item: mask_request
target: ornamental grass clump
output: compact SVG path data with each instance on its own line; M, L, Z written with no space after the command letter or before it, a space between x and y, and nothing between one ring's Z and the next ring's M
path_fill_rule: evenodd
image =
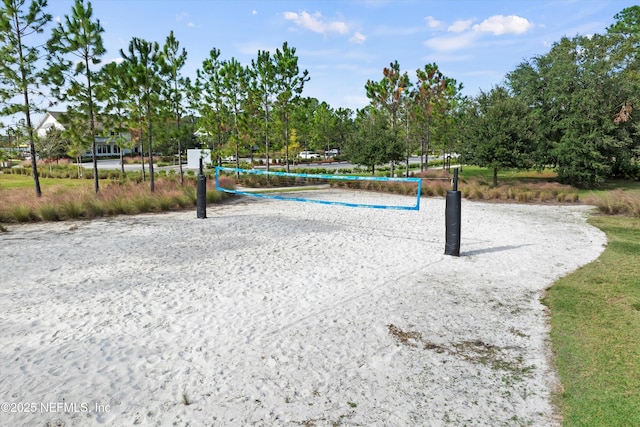
M591 196L586 199L586 203L592 204L596 206L599 212L608 215L621 215L633 217L640 217L640 193L617 189L598 196Z
M23 223L33 221L35 221L39 219L34 209L26 204L22 204L13 206L8 210L14 222Z
M44 203L38 207L37 212L40 218L44 221L56 221L60 220L59 212L57 208L54 204L50 203Z

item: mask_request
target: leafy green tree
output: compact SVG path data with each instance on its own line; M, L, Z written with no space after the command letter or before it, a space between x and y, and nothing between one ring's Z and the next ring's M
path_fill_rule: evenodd
M146 126L150 182L150 191L155 192L154 177L154 169L153 124L158 112L161 101L161 94L164 88L161 73L161 54L159 44L135 37L130 42L127 55L122 49L120 52L126 63L128 77L129 91L140 100Z
M312 128L311 141L313 149L320 149L329 150L334 147L331 146L337 138L336 126L337 118L332 108L325 102L321 102L317 107L313 113L312 120Z
M340 107L335 111L336 123L335 121L336 129L336 140L338 149L342 150L346 142L350 135L354 132L354 128L353 111L347 108Z
M316 114L319 108L323 108L318 99L310 97L302 97L291 112L292 122L296 124L294 128L296 132L296 143L298 147L298 153L293 153L296 157L300 151L314 151L323 147L325 142L318 127L320 120L316 118ZM325 108L330 109L327 103Z
M289 47L287 42L283 42L282 50L276 49L273 59L275 70L275 78L277 82L277 104L283 119L285 131L285 136L284 140L286 169L289 173L289 145L290 117L293 104L299 101L305 83L310 80L307 69L301 73L298 64L298 58L295 54L296 50L294 47Z
M87 135L91 140L93 159L94 181L94 189L97 194L99 190L99 178L97 164L96 137L96 118L98 109L93 85L95 84L97 71L93 71L91 67L101 62L101 57L106 52L103 46L102 34L104 31L99 20L93 21L93 11L90 1L85 5L84 0L75 0L71 15L66 15L63 21L53 30L51 38L47 43L49 70L47 80L54 84L53 93L60 99L70 103L69 114L79 114L86 118L89 131Z
M640 108L640 6L630 6L615 15L616 22L607 29L607 35L613 39L612 57L618 64L619 73L618 90L621 96L626 96L618 106L618 110L614 116L614 122L617 126L619 138L625 140L625 145L627 149L615 157L614 171L618 176L640 178L640 117L637 113Z
M640 6L636 5L624 9L619 13L614 16L616 22L607 29L608 35L620 38L613 40L617 45L617 53L624 61L626 67L632 67L636 73L640 71L638 68L638 61L640 61Z
M0 10L0 72L0 103L4 104L0 109L0 115L6 116L20 113L24 115L31 157L31 164L36 196L42 196L37 165L37 157L32 119L31 114L37 110L31 99L34 90L38 88L40 81L37 69L37 64L39 57L39 50L37 44L30 46L25 41L34 35L42 33L45 27L51 20L51 16L43 11L47 5L47 0L32 0L27 9L25 0L3 0ZM14 100L18 97L22 98L20 102Z
M489 93L483 92L478 96L474 107L469 113L466 119L466 129L465 160L476 165L493 169L493 185L498 186L497 174L499 170L505 168L530 169L534 164L532 153L537 136L536 132L538 125L534 120L527 105L519 99L510 95L505 87L495 87Z
M358 111L356 121L356 130L352 135L345 148L345 153L352 163L368 167L374 176L376 166L389 162L397 161L402 158L403 145L398 128L391 126L388 115L370 106Z
M551 95L553 82L559 83L563 72L570 72L568 63L555 64L561 68L560 73L556 71L551 79L542 77L542 73L551 73L551 64L546 57L538 57L528 61L523 62L513 71L507 74L507 83L512 94L521 99L531 107L530 113L539 124L538 133L539 137L535 145L533 155L537 168L541 169L547 166L555 166L557 162L554 153L554 147L555 141L559 140L561 134L555 122L560 118L561 111L555 109L555 97Z
M37 139L36 146L41 159L47 160L49 164L49 170L51 174L53 161L57 161L60 157L65 155L66 151L66 143L62 135L62 131L53 127L48 130L44 136Z
M596 34L590 37L563 38L553 46L549 53L522 65L507 77L514 94L528 105L535 107L535 114L541 125L542 147L537 149L539 165L545 157L556 166L560 182L585 187L600 186L609 176L622 175L632 167L632 161L629 132L624 129L625 125L615 122L620 109L633 95L633 90L619 71L624 67L616 56L611 54L613 50L613 40L607 36Z

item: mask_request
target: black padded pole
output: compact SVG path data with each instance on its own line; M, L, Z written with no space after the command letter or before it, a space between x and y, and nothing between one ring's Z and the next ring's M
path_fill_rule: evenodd
M199 163L199 173L197 181L197 218L206 218L206 177L203 171L203 160L204 159L200 158Z
M445 255L460 256L461 228L461 192L457 190L458 172L457 167L454 171L453 191L447 191L445 212L446 230Z

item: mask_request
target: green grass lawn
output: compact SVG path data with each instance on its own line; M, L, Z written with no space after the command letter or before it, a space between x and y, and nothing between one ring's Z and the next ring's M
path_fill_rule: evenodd
M32 188L35 195L35 185L32 176L28 175L10 174L0 174L0 191L10 189L23 189ZM56 186L62 186L72 188L87 186L93 186L93 179L69 179L47 178L39 178L40 185L42 190Z
M599 259L556 282L549 290L544 301L551 311L551 340L563 388L557 400L564 416L564 426L640 426L640 219L605 216L592 217L590 223L604 231L608 238L608 246Z

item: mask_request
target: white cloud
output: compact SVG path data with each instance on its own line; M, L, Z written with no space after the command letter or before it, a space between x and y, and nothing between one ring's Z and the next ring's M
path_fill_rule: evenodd
M299 13L291 12L284 12L284 18L293 22L298 26L321 34L336 33L343 35L348 34L349 30L348 25L344 22L340 20L327 21L319 11L312 15L305 11Z
M258 14L257 10L253 9L251 13L252 15L256 15Z
M436 29L436 30L444 28L444 22L436 20L433 16L427 16L425 19L429 28Z
M522 34L534 27L532 23L525 18L514 15L505 16L501 15L496 15L487 19L481 23L473 26L473 30L477 32L488 32L494 35L511 34Z
M365 42L367 38L367 37L359 32L355 32L350 39L350 42L356 44L361 44Z
M471 28L472 20L458 20L453 23L453 24L449 26L447 30L451 32L455 32L457 33L462 32Z
M469 32L454 36L433 37L424 42L424 45L436 51L442 52L446 52L458 50L466 48L472 45L476 38L476 34L472 32Z
M186 26L190 28L194 28L198 26L198 25L193 22L189 20L190 16L187 12L182 12L177 15L176 16L176 20L177 22L181 22L186 21Z
M55 22L60 23L63 21L61 19L60 16L56 16L54 19Z
M473 55L467 54L460 55L456 54L440 53L426 55L425 60L427 62L435 62L439 64L442 63L453 63L460 62L469 61L473 59Z

